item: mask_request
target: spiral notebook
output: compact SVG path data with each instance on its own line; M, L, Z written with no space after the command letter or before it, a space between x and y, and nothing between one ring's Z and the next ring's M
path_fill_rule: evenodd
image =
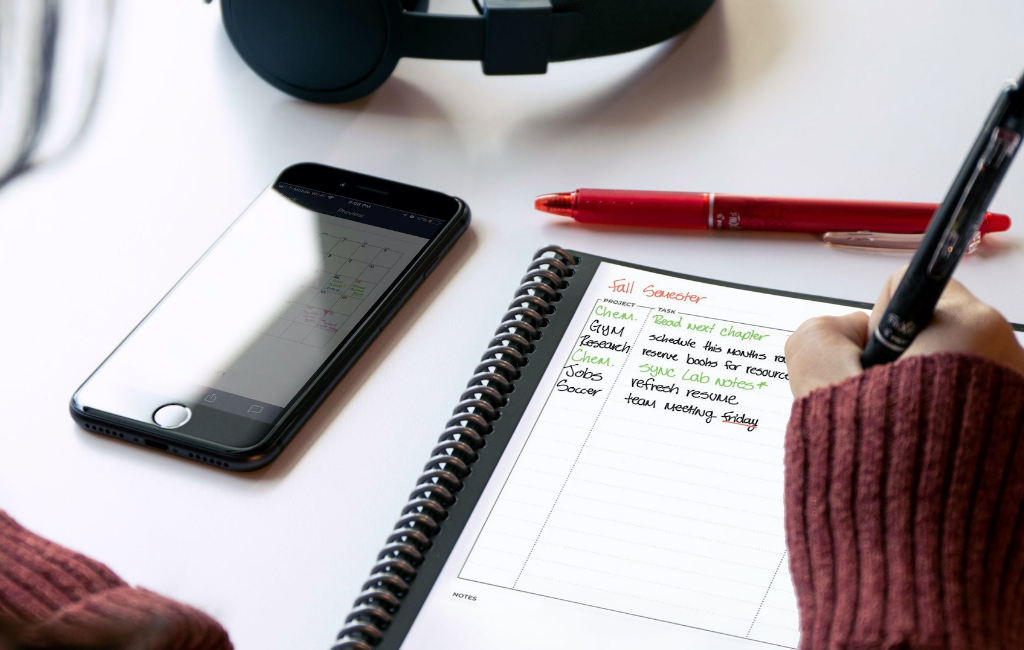
M865 304L737 285L656 270L550 247L538 251L446 427L341 631L333 650L495 650L642 647L721 649L797 647L799 636L796 604L788 568L783 519L783 436L792 400L784 355L785 339L807 318L871 308Z

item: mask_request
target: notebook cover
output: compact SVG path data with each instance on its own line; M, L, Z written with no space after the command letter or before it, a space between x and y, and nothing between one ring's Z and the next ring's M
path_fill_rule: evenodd
M635 264L574 251L566 251L578 258L574 275L568 279L568 286L562 289L554 312L548 315L548 323L543 329L543 334L521 375L514 383L515 387L487 439L462 490L457 493L457 501L448 508L448 514L421 564L390 625L384 631L383 640L375 647L381 650L399 650L462 532L485 487L517 427L576 311L600 264L606 262L686 280L780 296L825 302L862 309L872 309L871 303L813 295L727 282ZM1014 324L1016 331L1024 332L1024 325Z

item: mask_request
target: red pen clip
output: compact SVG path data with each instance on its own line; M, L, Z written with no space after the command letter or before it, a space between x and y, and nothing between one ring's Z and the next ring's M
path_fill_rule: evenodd
M878 233L866 231L855 231L851 232L828 232L824 234L823 239L828 245L856 248L868 248L882 250L901 250L912 251L918 248L923 238L923 233L906 234ZM966 253L970 254L974 252L982 241L983 235L979 230L970 240Z

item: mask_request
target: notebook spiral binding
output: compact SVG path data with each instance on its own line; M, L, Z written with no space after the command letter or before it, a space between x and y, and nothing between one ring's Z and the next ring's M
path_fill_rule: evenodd
M547 323L547 315L552 313L579 260L559 246L548 246L538 250L509 308L454 410L399 519L353 606L332 650L372 650L381 640L431 544L431 540L440 530L448 511L492 429L491 423L500 415L514 384Z

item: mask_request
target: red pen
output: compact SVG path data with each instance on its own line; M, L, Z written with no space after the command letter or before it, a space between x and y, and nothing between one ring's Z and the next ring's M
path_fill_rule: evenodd
M939 204L794 198L754 197L711 193L663 192L581 189L574 192L542 195L535 199L536 209L585 223L694 230L774 231L831 234L833 243L899 248L902 235L923 233ZM1006 231L1012 222L1006 214L988 213L980 229L981 234ZM916 247L916 238L909 239Z

